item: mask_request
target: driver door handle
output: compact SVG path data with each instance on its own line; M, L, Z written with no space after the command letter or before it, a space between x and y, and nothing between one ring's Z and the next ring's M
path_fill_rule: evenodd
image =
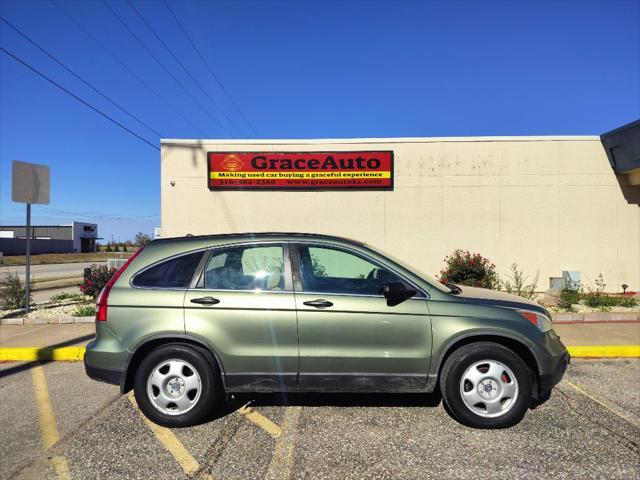
M321 299L317 299L315 300L307 301L303 302L303 304L309 306L317 308L327 308L333 306L333 303L327 300Z
M194 303L205 305L214 305L221 302L218 299L210 296L209 296L204 297L191 299L191 302Z

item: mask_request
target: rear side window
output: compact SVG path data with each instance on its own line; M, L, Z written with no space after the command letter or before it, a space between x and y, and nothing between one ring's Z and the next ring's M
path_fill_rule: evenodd
M160 263L150 268L135 276L132 282L133 286L140 287L173 288L188 288L198 264L202 257L203 252L197 252L191 254L183 255Z

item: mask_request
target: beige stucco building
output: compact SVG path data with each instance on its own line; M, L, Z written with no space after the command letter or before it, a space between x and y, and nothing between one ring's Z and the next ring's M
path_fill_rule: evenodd
M531 277L539 272L538 290L549 288L549 278L561 276L562 271L579 271L586 287L602 272L609 291L618 291L624 282L633 290L640 291L640 188L614 172L599 137L508 137L226 141L216 140L163 140L161 146L161 233L162 237L232 232L286 231L324 233L349 237L367 242L432 273L439 273L446 255L457 247L479 252L496 262L499 273L504 274L515 261ZM394 158L394 185L392 190L304 191L215 191L208 188L207 153L220 151L259 152L339 152L390 150Z

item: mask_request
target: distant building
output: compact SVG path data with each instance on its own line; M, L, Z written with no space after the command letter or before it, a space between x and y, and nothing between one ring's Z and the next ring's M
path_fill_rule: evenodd
M97 224L74 222L68 225L51 225L43 226L37 225L31 227L31 253L35 254L50 253L88 253L96 251L98 236L98 228ZM26 248L26 229L24 225L12 226L0 226L0 251L4 255L24 255Z

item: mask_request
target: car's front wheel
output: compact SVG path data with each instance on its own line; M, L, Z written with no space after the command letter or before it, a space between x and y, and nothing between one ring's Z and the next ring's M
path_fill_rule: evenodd
M440 383L443 399L449 413L460 422L468 426L479 428L505 428L517 424L524 416L530 404L533 386L531 371L519 356L511 350L499 344L488 342L480 342L463 346L451 354L447 359L442 369Z
M169 427L181 427L195 425L206 419L219 395L215 369L199 351L188 346L179 344L171 344L162 346L150 352L141 362L135 376L134 391L137 404L146 417L158 424Z

